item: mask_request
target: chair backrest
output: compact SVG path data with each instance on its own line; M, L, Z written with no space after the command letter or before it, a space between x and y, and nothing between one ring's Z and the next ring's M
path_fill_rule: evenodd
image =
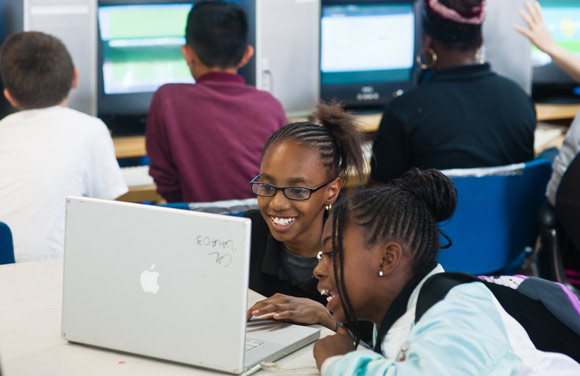
M568 240L572 242L574 249L580 251L580 153L578 153L568 166L559 184L556 194L556 212L559 224L563 229Z
M11 231L8 225L0 221L0 264L15 263L13 244L13 240Z
M203 202L187 203L181 202L177 203L159 204L159 206L188 210L235 216L242 216L248 210L258 208L257 203L257 198L251 198L249 199L231 200L227 200L211 202Z
M452 246L439 252L438 260L447 271L457 271L475 274L491 274L495 273L510 274L516 271L521 266L525 256L525 247L532 245L537 233L537 215L540 205L545 199L545 189L551 174L551 164L549 160L542 159L524 163L490 168L443 170L454 181L458 194L458 202L456 212L450 220L440 224L440 228L452 240Z

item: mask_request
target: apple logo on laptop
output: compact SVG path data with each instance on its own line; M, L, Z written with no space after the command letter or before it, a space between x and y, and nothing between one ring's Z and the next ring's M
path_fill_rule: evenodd
M145 270L141 273L140 280L141 286L144 292L149 293L155 294L159 291L159 286L158 282L159 272L154 271L156 265L154 263L149 270Z

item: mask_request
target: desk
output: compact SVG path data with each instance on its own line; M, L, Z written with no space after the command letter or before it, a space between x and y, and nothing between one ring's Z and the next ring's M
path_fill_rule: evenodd
M145 136L124 136L120 137L113 137L113 141L117 159L127 158L142 157L147 155L145 143ZM159 202L164 199L156 192L156 185L148 185L144 186L140 186L130 187L128 192L118 198L119 201L136 202L150 201Z
M573 119L580 110L580 104L553 104L537 103L535 104L537 116L538 121L545 121L560 120Z
M61 260L0 265L0 296L2 300L0 304L0 358L3 374L10 376L24 376L133 375L145 376L202 375L225 375L220 373L104 350L68 343L60 338L63 264ZM281 367L288 368L308 367L313 369L310 373L300 370L299 375L317 375L311 344L278 361ZM281 375L280 371L276 372L260 371L257 375ZM332 332L324 328L320 335L327 335ZM288 370L282 374L292 374Z
M139 186L129 187L129 191L116 199L120 201L131 202L140 202L151 201L155 203L159 203L163 201L163 199L156 191L156 185L147 185L143 186Z
M129 136L113 137L113 140L117 159L126 158L139 157L146 156L145 135L141 136Z

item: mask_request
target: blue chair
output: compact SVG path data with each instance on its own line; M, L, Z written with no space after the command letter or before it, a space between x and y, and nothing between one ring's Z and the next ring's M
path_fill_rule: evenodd
M8 225L0 221L0 264L7 264L15 262L13 244L13 240L11 231Z
M524 163L490 168L443 170L455 184L458 194L458 202L456 212L451 219L440 224L440 228L452 240L452 246L439 252L438 260L447 271L458 271L476 274L513 274L519 270L538 233L537 216L540 206L545 200L545 189L551 174L551 162L545 158Z

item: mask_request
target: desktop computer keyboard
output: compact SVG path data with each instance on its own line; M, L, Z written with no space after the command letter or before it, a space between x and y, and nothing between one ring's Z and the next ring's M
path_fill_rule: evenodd
M534 133L534 148L536 151L540 150L547 144L556 138L562 135L566 130L566 128L556 126L548 125L550 124L539 123Z
M153 185L154 183L153 179L148 173L149 169L149 165L143 165L141 166L122 167L121 170L122 175L126 183L129 187L142 186Z

